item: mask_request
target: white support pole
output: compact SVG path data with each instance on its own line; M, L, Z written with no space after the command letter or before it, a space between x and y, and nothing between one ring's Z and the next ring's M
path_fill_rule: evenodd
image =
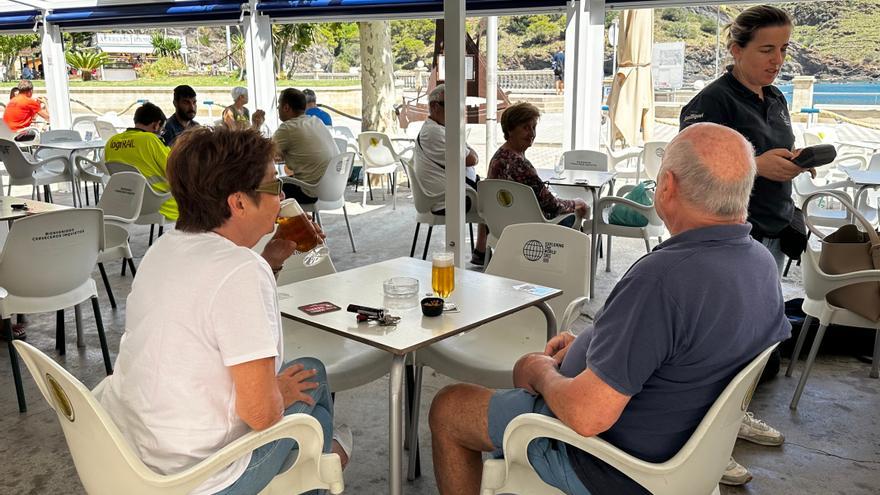
M582 30L581 41L586 52L584 63L578 68L583 94L576 109L583 113L576 116L578 124L576 136L576 145L581 149L593 149L598 150L601 142L601 112L603 91L604 63L604 34L605 0L582 0L586 8L581 14L584 21L581 25Z
M497 52L498 38L498 18L494 16L487 17L487 32L486 37L487 41L486 72L486 155L483 159L487 163L496 150L497 144L497 84L498 56Z
M248 108L252 113L259 108L267 113L265 122L271 131L277 129L279 122L277 112L277 105L271 23L269 16L257 14L256 6L257 0L250 0L251 6L251 15L246 16L243 31L245 42L246 67L249 96Z
M230 27L228 24L225 28L226 42L226 51L227 65L229 72L232 72L233 68L231 53L232 52L231 45L231 32Z
M563 136L563 151L574 149L577 109L578 82L577 77L578 73L577 68L584 64L580 57L584 50L579 50L578 35L579 31L578 26L579 18L580 2L573 1L568 3L566 14L565 45L566 62L563 75L564 85L563 122L567 122Z
M464 0L444 0L445 79L445 83L446 195L445 201L446 211L446 249L454 253L456 266L464 267L464 259L461 252L464 241L465 197L464 191L465 135L466 131L465 120L465 27L466 8Z
M51 128L56 129L70 129L72 120L71 116L69 96L69 89L65 58L63 48L61 32L58 27L50 23L44 23L42 30L42 54Z

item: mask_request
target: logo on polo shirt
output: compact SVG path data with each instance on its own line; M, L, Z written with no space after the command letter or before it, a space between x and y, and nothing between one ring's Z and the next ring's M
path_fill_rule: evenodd
M685 123L686 122L704 118L704 113L692 113L688 115L684 118Z

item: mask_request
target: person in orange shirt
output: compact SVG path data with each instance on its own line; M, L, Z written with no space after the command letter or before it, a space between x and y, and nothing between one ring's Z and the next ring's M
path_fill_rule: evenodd
M41 101L32 97L33 91L33 84L27 80L21 80L18 85L19 93L10 100L3 115L3 119L9 128L14 132L30 126L35 116L38 115L47 121L49 120L48 110L44 110Z

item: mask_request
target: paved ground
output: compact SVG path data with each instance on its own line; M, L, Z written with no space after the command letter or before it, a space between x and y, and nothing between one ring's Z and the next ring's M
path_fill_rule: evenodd
M880 381L868 378L869 366L850 355L829 353L820 357L797 412L787 409L797 379L781 376L757 390L751 409L786 434L788 442L781 448L758 447L740 441L734 454L751 469L756 478L744 488L722 490L727 494L755 493L760 494L880 494L880 427L876 411L880 410ZM29 375L24 379L30 409L25 415L17 412L7 352L0 352L0 455L7 463L0 481L0 494L83 493L56 418L40 396ZM351 253L340 213L323 215L334 262L340 271L389 258L408 255L413 230L414 209L404 189L395 212L380 194L364 208L359 207L360 194L348 192L349 209L359 252ZM350 468L346 471L347 494L387 494L387 377L363 387L337 394L336 418L352 426L355 436L355 451ZM27 329L30 342L57 360L91 388L105 376L91 313L86 311L86 347L75 349L70 336L67 356L58 356L54 349L54 315L31 316ZM98 283L104 322L109 336L111 355L115 357L125 318L125 298L131 283L130 276L120 277L117 263L107 267L120 307L111 312L97 271L92 275ZM589 303L589 314L599 309L619 276L645 251L641 241L615 240L611 272L597 272L597 297ZM422 408L423 477L406 486L406 493L437 493L431 466L430 439L425 415L434 393L451 380L428 371L425 378ZM132 242L137 264L146 249L147 227L134 227ZM787 298L801 294L799 269L795 267L783 284ZM432 242L432 250L441 248L443 229L439 227ZM72 335L73 318L71 310L67 315L68 335ZM69 202L67 195L56 193L57 202ZM577 325L576 331L589 323L585 317ZM29 193L16 187L14 194ZM6 228L0 227L1 238Z

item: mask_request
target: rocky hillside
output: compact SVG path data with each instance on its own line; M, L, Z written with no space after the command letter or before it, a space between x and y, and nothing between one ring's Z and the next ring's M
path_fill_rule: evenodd
M813 75L822 80L880 81L880 0L837 0L779 4L791 14L795 23L789 59L783 67L782 80L797 75ZM719 7L711 6L655 10L655 41L686 41L685 79L689 82L698 79L713 78L715 69L716 25L724 26L746 7L733 5ZM722 65L729 63L722 33L721 40ZM606 63L610 66L610 52Z

